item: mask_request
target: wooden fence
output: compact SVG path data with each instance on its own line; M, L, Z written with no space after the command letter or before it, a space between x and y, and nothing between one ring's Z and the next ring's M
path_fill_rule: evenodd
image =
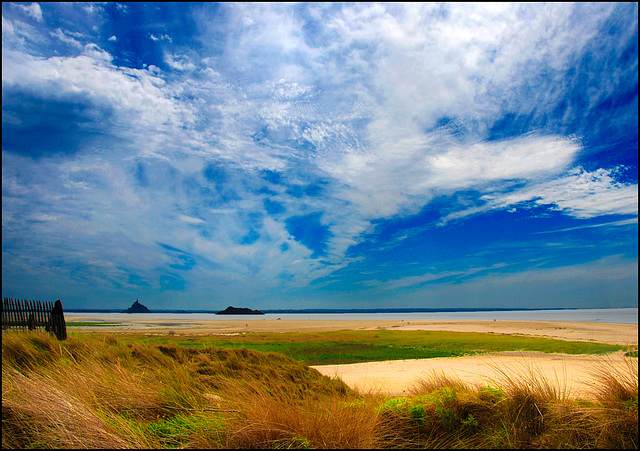
M39 327L43 328L47 331L55 334L59 340L65 340L67 336L62 304L60 300L54 302L48 301L34 301L6 298L4 298L2 305L2 329L5 330L9 329L34 330Z

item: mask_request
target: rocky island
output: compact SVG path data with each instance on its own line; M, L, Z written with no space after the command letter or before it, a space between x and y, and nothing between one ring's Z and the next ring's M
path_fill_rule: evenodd
M237 308L232 306L228 306L225 310L217 312L216 314L219 315L223 314L232 315L246 315L250 314L255 315L263 315L265 314L257 310L253 310L248 308Z
M147 307L140 303L139 302L137 298L136 300L132 305L131 307L127 309L122 311L122 313L151 313Z

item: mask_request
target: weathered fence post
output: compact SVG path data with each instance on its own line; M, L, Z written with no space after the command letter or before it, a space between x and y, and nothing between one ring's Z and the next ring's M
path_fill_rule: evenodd
M28 330L35 330L36 326L35 315L35 301L31 302L26 300L26 304L25 313L27 316L27 326Z
M63 312L62 304L60 300L56 300L53 308L51 312L51 316L52 328L56 336L60 340L65 340L67 336L66 329L66 325Z

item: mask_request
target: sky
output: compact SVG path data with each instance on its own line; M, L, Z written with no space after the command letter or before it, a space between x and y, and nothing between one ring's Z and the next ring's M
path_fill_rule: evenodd
M443 3L2 3L2 296L46 301L61 299L65 308L125 309L137 299L150 309L222 310L228 306L268 309L484 308L603 308L638 307L638 3Z

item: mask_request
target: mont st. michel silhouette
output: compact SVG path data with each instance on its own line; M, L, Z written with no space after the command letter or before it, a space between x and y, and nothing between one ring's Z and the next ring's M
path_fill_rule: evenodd
M136 300L132 305L131 307L127 309L122 311L122 313L151 313L147 307L140 303L139 302L137 298Z

